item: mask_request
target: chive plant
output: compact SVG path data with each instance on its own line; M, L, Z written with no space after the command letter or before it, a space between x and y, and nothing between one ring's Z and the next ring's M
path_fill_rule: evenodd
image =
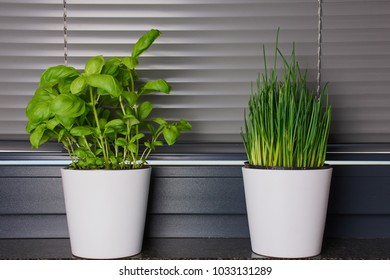
M293 168L315 168L322 167L325 163L326 151L331 119L331 108L328 102L326 85L319 93L312 92L308 86L306 71L302 73L295 55L295 45L292 51L290 61L287 60L278 47L278 35L277 33L274 60L274 67L268 72L264 45L263 52L265 71L257 77L256 91L252 83L248 112L245 116L244 129L240 129L248 159L248 164L252 166ZM278 80L276 65L278 54L283 61L282 72L282 80Z

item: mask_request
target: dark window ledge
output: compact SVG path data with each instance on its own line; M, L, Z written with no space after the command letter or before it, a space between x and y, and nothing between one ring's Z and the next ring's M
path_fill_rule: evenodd
M132 258L135 259L249 259L264 258L264 257L256 255L251 252L249 239L223 239L219 238L213 239L201 238L197 239L189 238L161 238L157 239L146 239L142 253ZM65 259L76 259L71 253L69 239L0 239L0 259ZM390 239L325 239L322 254L312 259L320 259L353 260L364 259L368 260L381 259L390 259Z

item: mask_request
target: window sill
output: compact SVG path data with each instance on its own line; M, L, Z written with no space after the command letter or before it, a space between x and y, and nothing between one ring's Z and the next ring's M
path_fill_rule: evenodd
M154 238L145 240L142 253L129 259L260 259L265 258L251 252L249 239L243 238L234 239L230 238L225 239L219 238L212 239L202 238ZM52 259L56 260L78 259L71 254L69 239L0 239L0 259ZM324 242L322 254L311 259L338 260L358 260L390 259L390 239L327 239Z

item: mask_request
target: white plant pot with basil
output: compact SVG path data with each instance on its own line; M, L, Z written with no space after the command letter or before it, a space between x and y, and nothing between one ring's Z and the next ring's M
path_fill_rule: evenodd
M94 259L108 259L119 258L136 255L141 252L144 232L151 168L147 167L140 169L116 170L73 170L65 169L61 170L67 217L68 226L72 252L75 256Z
M151 92L170 93L172 87L164 80L157 80L136 84L138 77L136 70L139 56L150 47L160 34L158 30L152 29L144 34L133 47L131 55L127 57L115 57L105 60L103 56L95 56L88 60L82 73L72 67L61 65L48 68L42 73L38 88L28 104L26 111L28 122L26 129L30 134L30 141L33 148L37 148L48 141L53 139L63 144L71 159L71 163L68 168L62 170L64 193L73 255L80 257L101 259L126 257L138 254L141 250L151 169L146 163L150 153L160 146L174 144L182 131L191 129L191 125L184 120L172 123L158 117L152 117L153 104L146 98Z
M296 60L294 48L289 63L279 49L277 38L276 43L274 66L268 74L264 47L263 49L265 72L257 79L257 90L252 89L244 127L241 133L249 162L242 168L252 251L257 254L280 258L300 258L316 256L321 252L332 172L332 167L325 164L327 144L331 119L331 109L328 103L325 88L316 94L309 90L306 79L306 71L303 75ZM283 60L282 79L278 80L276 72L276 61L278 54Z

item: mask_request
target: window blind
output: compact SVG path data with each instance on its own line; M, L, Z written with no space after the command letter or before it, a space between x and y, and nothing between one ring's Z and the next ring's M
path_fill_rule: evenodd
M49 66L64 63L64 28L67 28L67 63L81 69L89 57L100 54L107 56L124 56L130 53L131 47L142 34L153 27L159 29L163 33L140 60L139 73L142 79L165 78L173 87L171 95L153 94L152 101L156 108L154 114L172 120L183 118L189 120L193 126L193 130L182 135L180 142L191 143L241 143L240 131L250 92L250 82L256 80L259 71L263 70L261 47L265 43L268 61L272 62L276 30L280 26L279 44L285 54L290 53L294 41L301 68L308 68L309 80L315 90L318 68L318 23L321 18L321 82L329 82L330 101L334 109L330 143L390 143L390 137L390 37L390 1L304 0L95 0L66 0L66 22L64 22L64 4L62 0L0 0L0 140L27 140L25 108L37 85L40 73ZM319 3L322 9L322 18L318 16Z
M322 36L322 67L321 71L323 80L329 82L330 101L333 106L333 119L331 141L338 143L390 143L390 1L323 0Z
M49 66L63 63L64 50L63 41L63 7L62 2L58 1L41 0L23 1L0 0L0 139L17 140L24 139L28 139L25 129L27 119L25 116L25 108L29 100L33 94L38 83L41 72Z
M255 81L259 70L262 66L261 49L263 42L268 48L268 57L271 61L277 28L281 27L280 44L290 52L293 40L296 42L298 54L304 65L309 67L315 82L317 47L317 1L276 1L252 0L234 1L228 0L200 1L196 0L140 1L94 1L68 0L68 55L69 63L81 69L87 57L96 54L125 56L129 54L137 38L148 29L156 28L163 32L149 51L140 59L139 76L145 79L165 78L172 86L172 92L170 96L155 94L152 98L152 102L155 106L154 114L171 120L182 118L189 120L193 126L193 131L182 135L181 141L201 143L241 142L240 129L243 123L244 113L249 97L251 81Z
M173 90L170 96L156 94L151 98L156 107L154 114L171 120L182 118L189 120L194 129L181 137L181 142L202 143L241 143L240 132L250 91L250 82L255 80L262 66L261 53L261 44L265 44L268 50L268 59L272 59L274 42L277 28L281 27L280 45L290 51L292 42L296 42L298 54L302 63L309 67L313 83L316 71L317 1L258 1L253 0L237 1L225 0L203 1L192 0L144 1L81 1L67 0L66 4L67 50L68 64L81 69L89 57L99 54L107 56L124 56L130 53L131 47L142 33L151 28L162 30L162 35L140 61L139 76L145 79L163 78L172 84ZM26 120L24 109L36 86L39 75L46 66L63 63L63 11L62 2L37 1L33 4L21 3L2 3L2 21L10 20L10 24L1 27L6 36L1 36L1 44L9 46L9 52L2 51L2 104L1 138L28 139L24 129ZM19 84L15 73L29 76ZM17 66L10 63L20 55ZM14 93L4 90L4 85L11 89Z

